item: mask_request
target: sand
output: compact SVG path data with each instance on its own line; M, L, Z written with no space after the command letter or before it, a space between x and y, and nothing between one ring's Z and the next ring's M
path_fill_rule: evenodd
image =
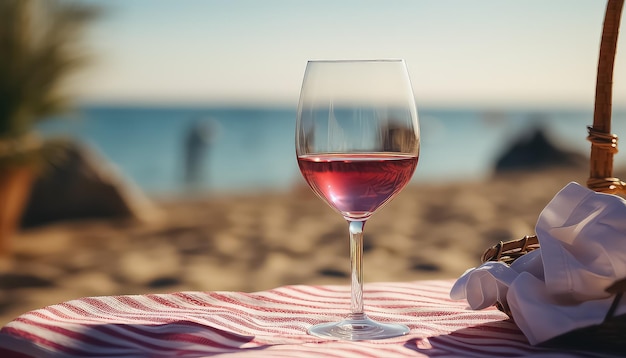
M14 239L14 259L3 261L0 270L0 326L27 311L72 299L87 296L222 290L252 292L290 284L349 284L349 259L347 228L345 221L305 188L299 187L281 193L214 195L197 195L193 198L154 198L163 215L160 219L146 224L121 220L97 220L57 223L20 232ZM586 182L587 170L557 170L537 173L527 172L495 177L475 182L464 182L458 177L444 183L430 183L409 186L393 201L373 216L365 227L364 277L366 282L456 278L467 269L478 265L482 251L499 241L515 239L534 233L534 225L542 209L558 191L570 181Z

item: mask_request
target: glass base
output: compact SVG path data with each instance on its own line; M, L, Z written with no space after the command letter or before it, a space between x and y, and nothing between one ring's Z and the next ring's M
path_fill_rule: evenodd
M325 338L338 338L344 340L356 341L361 340L372 340L390 338L405 335L409 332L409 328L404 325L379 323L368 318L365 314L346 317L343 321L320 324L310 327L308 333L315 336Z

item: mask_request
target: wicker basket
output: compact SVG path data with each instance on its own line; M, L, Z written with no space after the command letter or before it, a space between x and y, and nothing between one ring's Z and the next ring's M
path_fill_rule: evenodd
M597 73L593 126L589 126L587 139L591 142L590 171L587 187L595 191L620 195L626 195L626 183L617 178L613 177L613 157L617 150L617 136L611 133L612 91L613 72L619 27L624 0L608 0L603 27ZM544 345L551 346L607 352L611 353L626 354L626 315L614 316L615 310L626 290L626 278L616 282L605 290L615 296L612 305L608 311L602 324L583 328L572 331L548 341ZM482 257L482 262L493 261L501 261L509 265L521 256L540 247L537 236L526 236L520 239L506 242L501 242L485 251ZM510 309L503 301L495 306L512 317Z

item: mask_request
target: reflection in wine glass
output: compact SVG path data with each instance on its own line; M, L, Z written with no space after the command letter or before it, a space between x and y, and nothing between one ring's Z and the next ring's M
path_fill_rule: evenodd
M317 325L310 328L309 333L321 337L332 337L349 340L381 339L406 334L410 330L404 325L379 323L372 320L364 313L362 259L364 225L371 215L395 197L409 182L417 165L420 145L418 119L412 90L404 60L360 60L356 61L309 61L305 72L298 109L296 129L296 154L301 173L313 191L332 208L344 217L349 224L351 267L351 313L341 321Z

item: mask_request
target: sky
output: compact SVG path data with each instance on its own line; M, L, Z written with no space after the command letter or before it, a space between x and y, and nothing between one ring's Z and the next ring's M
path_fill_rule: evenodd
M596 68L605 4L603 0L406 0L382 1L360 0L322 0L310 1L288 0L82 0L103 7L105 13L87 32L87 45L95 60L73 83L74 89L83 101L113 103L143 103L252 104L296 106L306 63L308 59L350 59L401 58L406 61L418 106L570 106L592 108L595 89ZM614 106L626 106L626 54L621 55L625 41L622 36L618 50L615 73Z

